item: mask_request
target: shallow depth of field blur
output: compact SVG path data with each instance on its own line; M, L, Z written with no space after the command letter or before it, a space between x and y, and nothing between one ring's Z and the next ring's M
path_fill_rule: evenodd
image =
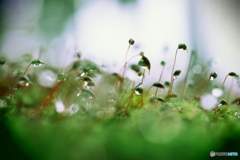
M210 159L210 152L235 152L240 153L239 147L240 141L240 97L239 62L240 56L238 46L240 39L240 22L239 15L240 2L236 0L215 0L209 1L173 0L46 0L0 0L1 11L0 18L1 23L0 34L0 159L35 159L40 160L81 159L92 160L99 159L103 160L120 159L174 159Z

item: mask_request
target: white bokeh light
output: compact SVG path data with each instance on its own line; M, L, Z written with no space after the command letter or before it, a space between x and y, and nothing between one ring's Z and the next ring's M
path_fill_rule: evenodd
M41 86L47 87L51 87L55 84L57 76L53 71L49 70L43 70L45 71L41 71L38 75L38 81Z
M151 72L145 79L146 82L160 76L156 74L160 67L160 61L165 60L169 62L169 65L173 64L174 53L179 43L186 43L190 51L191 49L189 41L189 29L187 23L188 20L187 15L187 2L182 0L180 4L175 1L150 1L147 3L143 0L139 0L136 6L128 6L122 7L117 3L113 1L97 1L91 2L79 11L76 16L78 28L77 33L79 50L83 53L83 58L88 58L101 65L111 66L108 71L111 72L118 72L124 63L125 54L128 46L128 41L131 37L135 40L135 44L129 49L128 59L133 56L143 51L150 61L152 66ZM187 68L187 62L189 59L189 54L179 52L178 62L175 67L182 71ZM169 54L164 55L163 48L167 46ZM137 57L130 62L135 63L141 58ZM170 76L170 72L165 72L167 78ZM166 71L170 68L166 67Z
M62 101L59 100L55 102L55 107L56 111L60 113L64 111L65 109L65 107Z
M223 92L223 90L219 88L214 88L212 91L212 95L216 97L218 97L222 96Z
M217 102L217 98L210 94L206 95L205 95L201 97L201 102L200 100L201 104L201 107L206 110L210 110L214 108Z

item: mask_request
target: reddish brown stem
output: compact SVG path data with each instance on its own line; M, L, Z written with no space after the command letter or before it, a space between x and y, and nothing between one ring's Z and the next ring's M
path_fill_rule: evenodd
M31 64L32 63L30 63L25 70L23 74L23 77L25 75L27 71Z
M62 80L56 84L52 89L50 92L42 101L38 106L31 114L35 113L41 109L42 107L46 106L49 101L53 98L53 95L58 88L60 87L64 80Z

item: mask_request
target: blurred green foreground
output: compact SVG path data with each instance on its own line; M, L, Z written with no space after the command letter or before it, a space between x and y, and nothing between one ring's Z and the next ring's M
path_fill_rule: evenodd
M1 151L0 159L9 159L64 160L68 159L75 160L102 160L107 159L111 160L136 159L210 159L210 151L220 152L239 152L240 132L239 118L231 117L231 110L215 122L211 124L210 120L212 115L204 113L198 108L193 109L187 104L183 102L173 103L171 105L153 106L143 109L134 110L129 117L123 116L112 118L102 115L107 114L99 110L93 110L86 112L78 113L69 117L57 114L54 109L50 109L41 116L32 117L24 116L9 117L1 120ZM185 107L185 112L181 113L177 112L179 105Z

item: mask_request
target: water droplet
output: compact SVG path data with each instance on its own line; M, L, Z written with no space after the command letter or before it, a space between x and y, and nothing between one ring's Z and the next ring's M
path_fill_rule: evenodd
M173 76L174 81L176 79L177 79L178 76Z
M35 60L30 63L35 67L39 67L43 64L45 64L41 61L39 60Z
M23 88L29 86L29 82L25 81L19 81L18 83L18 87Z
M37 63L39 64L33 64L34 67L40 67L41 65L41 63Z
M136 96L137 95L141 95L142 93L136 90L135 91Z
M80 77L82 77L86 75L86 72L81 72L80 75Z
M135 94L139 96L140 94L141 96L141 93L135 90Z
M9 95L5 97L9 100L11 100L12 99L14 95L12 94L7 94Z
M143 91L143 88L142 83L139 83L135 88L135 94L138 95L142 95Z
M91 96L89 96L87 97L84 98L92 99L94 97Z
M31 82L27 76L20 76L19 78L18 85L17 83L18 87L20 87L21 88L29 86L29 85Z
M222 89L218 88L214 88L212 91L212 95L215 97L219 97L222 96L223 92Z
M216 79L218 75L217 74L216 72L212 72L210 75L210 80L212 80Z
M202 69L203 68L199 65L194 65L192 69L192 72L196 74L197 74L201 73Z
M84 86L87 86L88 85L88 81L84 81Z
M0 108L4 108L7 107L7 103L6 100L0 99Z
M77 104L72 104L69 109L69 111L71 115L77 113L77 112L79 109L79 105Z
M58 100L58 101L55 102L55 107L56 111L60 113L64 111L65 109L63 102Z
M46 87L53 87L56 81L57 77L57 76L53 71L49 70L43 70L45 71L41 71L38 75L38 81L41 86Z
M201 101L201 107L206 110L210 110L214 108L217 102L217 98L212 95L209 94L209 95L202 96Z
M227 105L227 102L223 99L218 103L217 107L219 107L223 105Z
M108 99L108 102L115 102L117 100L113 99Z
M85 89L87 90L83 90L81 95L83 98L90 99L95 98L95 96L93 92L89 90Z

